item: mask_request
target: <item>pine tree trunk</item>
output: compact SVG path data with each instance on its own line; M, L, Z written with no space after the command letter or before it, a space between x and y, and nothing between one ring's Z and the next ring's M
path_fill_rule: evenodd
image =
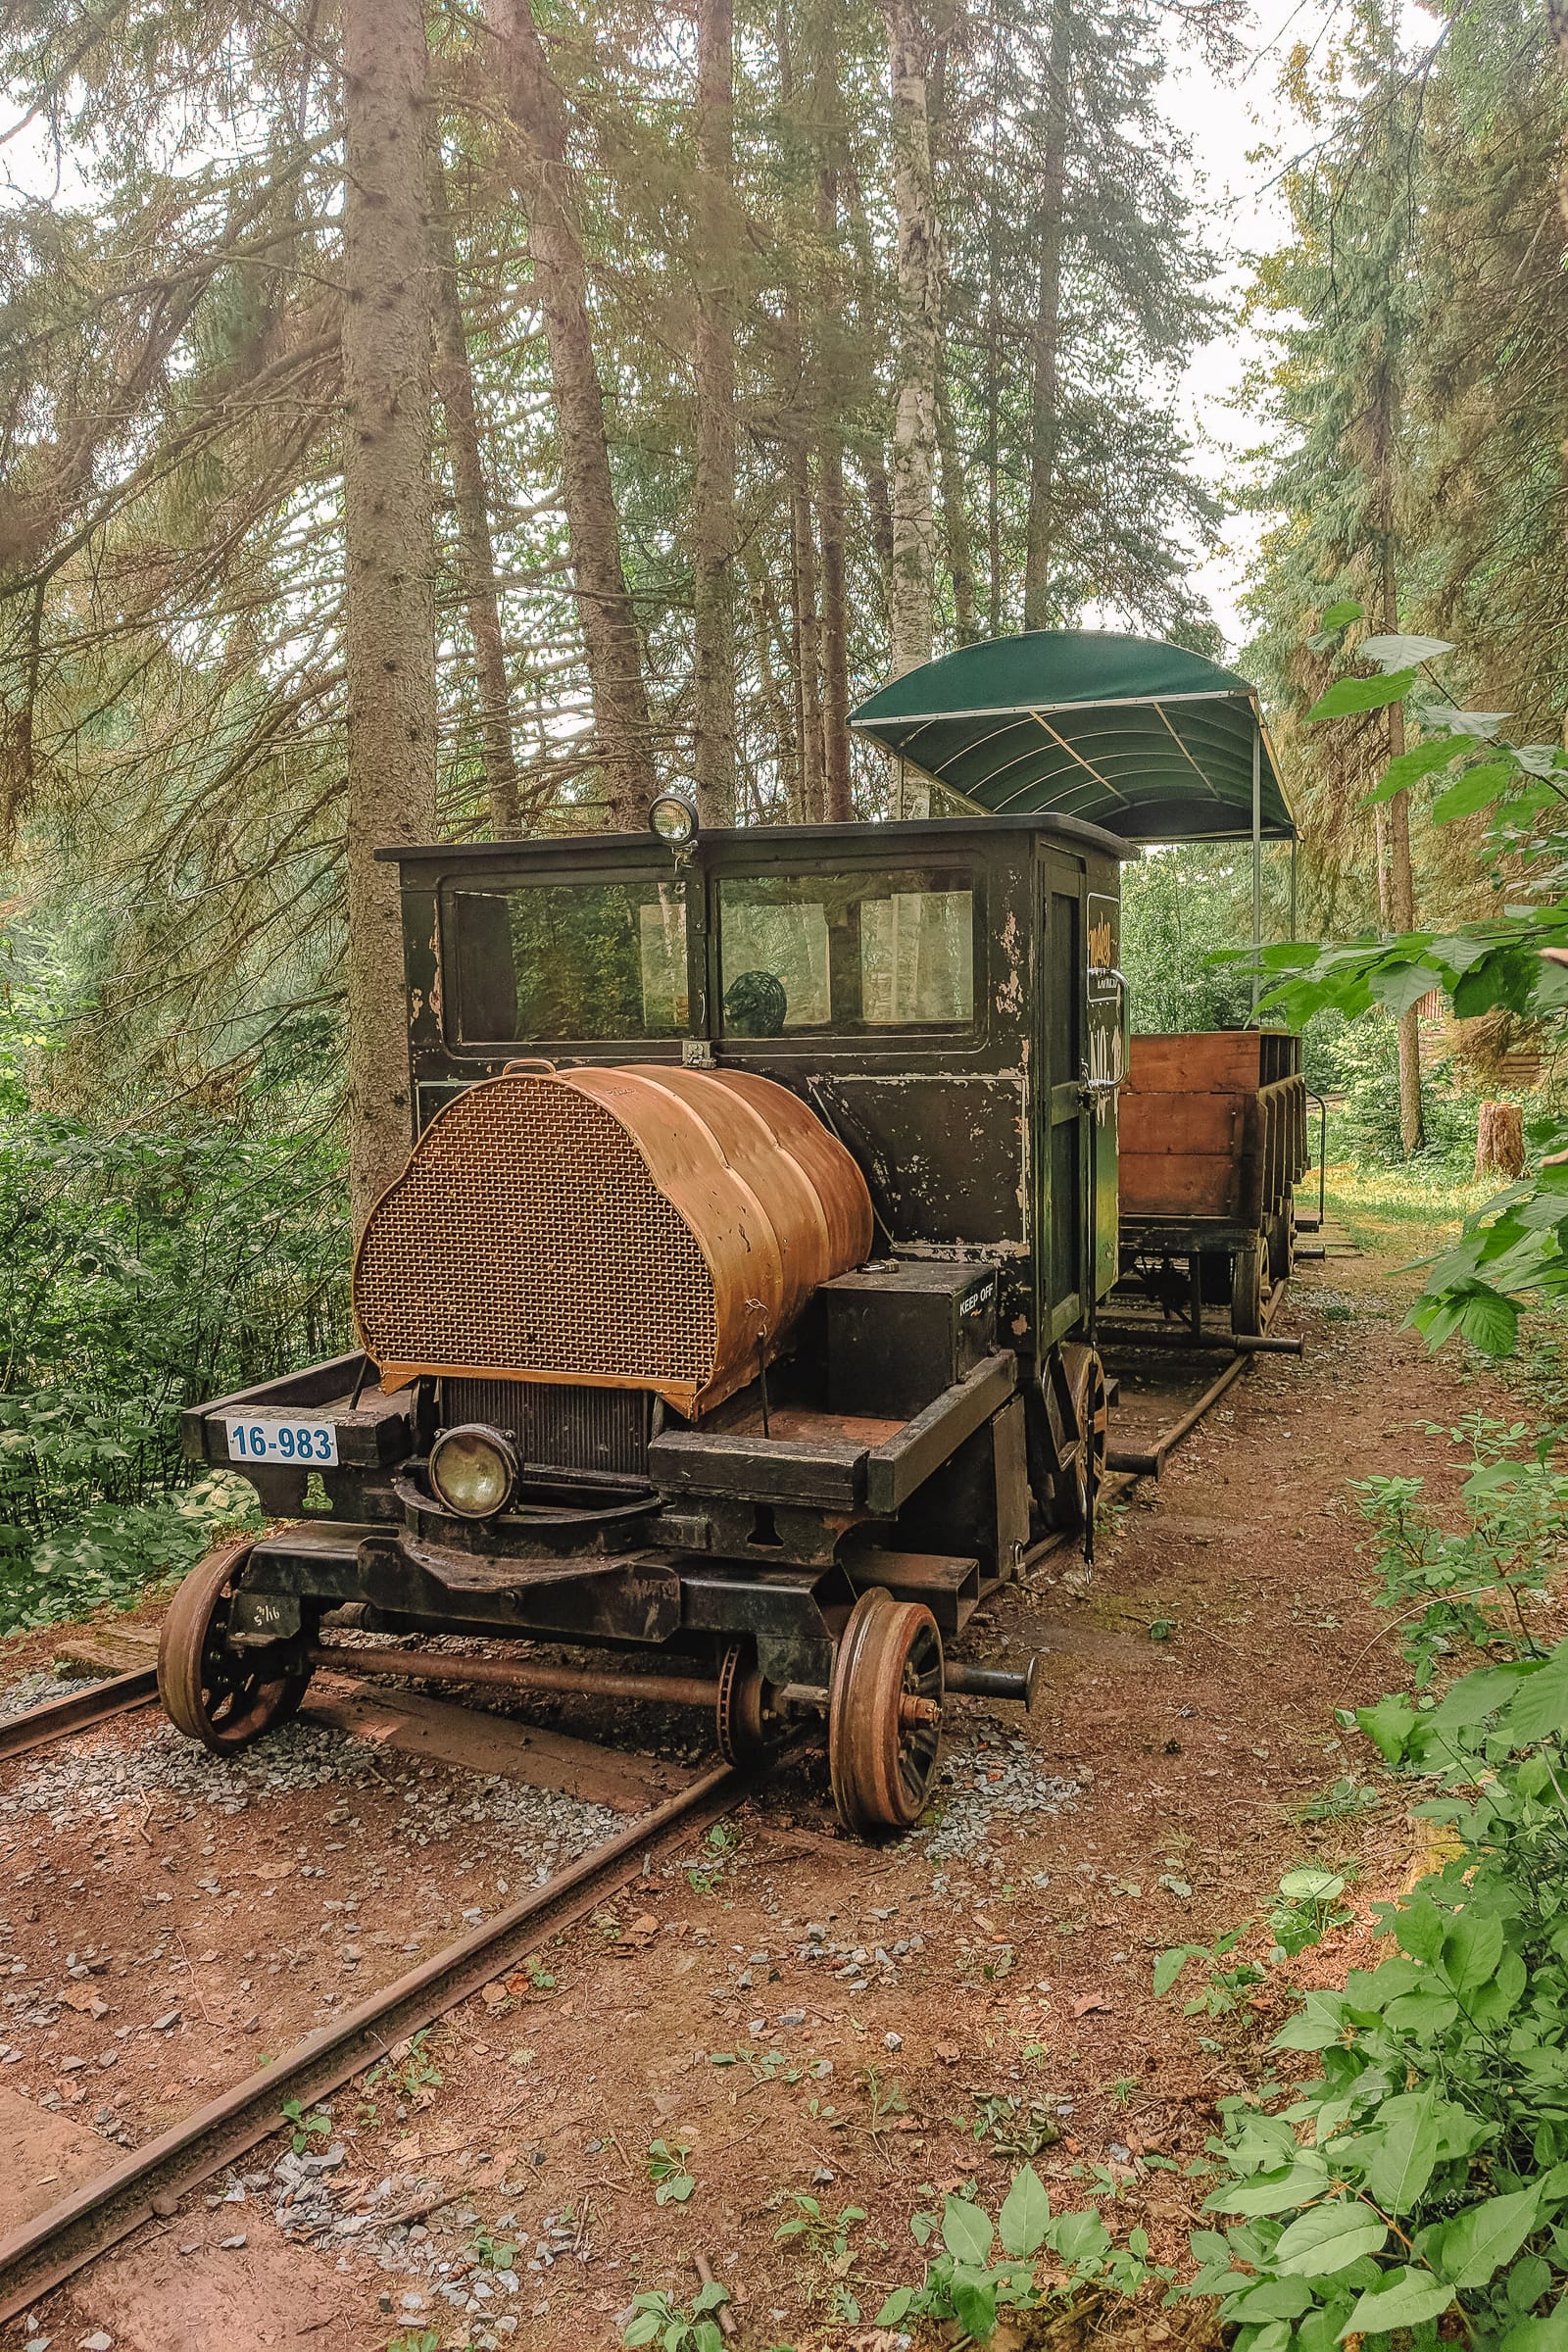
M852 816L849 718L849 688L842 369L835 333L825 324L819 339L817 467L820 543L823 773L825 821L848 822ZM832 25L816 49L812 95L816 117L836 148L842 137L842 109ZM821 252L828 257L839 255L841 230L838 171L830 156L817 172L816 218ZM820 303L835 320L843 317L844 301L842 271L830 258Z
M843 451L836 424L830 421L820 439L818 466L821 545L823 728L825 820L831 823L852 821L853 811L851 785Z
M427 60L423 9L413 0L343 0L345 162L342 361L344 410L345 608L347 693L348 1102L351 1206L355 1233L402 1166L411 1143L409 1063L398 868L375 859L376 849L432 840L435 829L436 701L431 458L432 308L426 220Z
M887 0L899 299L899 326L894 445L891 473L892 571L889 587L891 672L896 677L931 660L934 639L936 392L942 330L942 254L933 171L928 93L932 39L920 14L920 0Z
M1389 890L1389 927L1396 934L1414 929L1415 907L1410 843L1408 792L1399 792L1388 804ZM1397 1041L1401 1143L1407 1158L1423 1149L1425 1142L1418 1012L1413 1005L1398 1017ZM1398 630L1397 602L1393 560L1393 527L1385 528L1383 562L1383 628L1387 633ZM1399 757L1406 746L1403 705L1395 703L1388 710L1388 741L1391 760Z
M974 642L978 635L973 565L969 540L966 488L963 464L945 384L939 386L937 416L942 486L942 508L946 558L953 588L956 638L960 645Z
M732 0L697 0L697 113L700 246L695 368L697 450L693 523L695 771L700 818L705 824L726 826L735 823L737 680L734 594L736 546L736 451L733 290L724 281L731 247L730 203L733 185L734 41Z
M801 789L805 822L822 822L824 810L824 768L822 727L820 626L817 605L816 569L808 459L804 435L791 428L787 463L790 488L792 567L802 780Z
M611 826L640 832L658 786L636 616L626 584L608 451L604 399L593 353L586 270L575 185L569 157L565 104L544 53L529 0L491 0L501 80L514 137L508 154L526 209L534 280L551 364L568 537Z
M989 636L1001 634L1004 605L1000 488L1002 304L1001 300L1002 220L1000 200L1000 139L1002 120L1002 50L1000 10L995 10L992 26L991 148L988 192L985 403L987 419L986 464L987 618Z
M1064 216L1067 57L1063 9L1053 9L1038 232L1039 260L1034 339L1028 497L1024 573L1023 625L1026 631L1051 627L1050 575L1054 544L1054 480L1059 435L1059 348Z
M480 740L493 835L499 839L516 838L521 829L517 772L510 716L510 701L489 514L489 490L483 462L468 348L458 287L457 261L445 171L436 142L432 139L430 238L438 354L436 379L445 417L453 471L461 587L474 652L480 699Z
M773 731L777 773L783 789L788 822L804 822L798 742L794 721L773 665L773 647L786 645L785 629L765 567L752 581L752 600L754 642L761 698Z

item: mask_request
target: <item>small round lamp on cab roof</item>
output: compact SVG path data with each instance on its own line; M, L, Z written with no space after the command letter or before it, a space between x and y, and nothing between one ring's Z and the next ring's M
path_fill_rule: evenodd
M674 849L683 848L696 838L698 827L698 812L692 802L683 795L675 792L664 792L658 795L650 805L649 817L650 828L657 837Z

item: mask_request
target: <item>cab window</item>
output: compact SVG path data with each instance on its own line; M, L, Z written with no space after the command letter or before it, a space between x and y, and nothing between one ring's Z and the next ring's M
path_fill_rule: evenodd
M676 1035L688 1025L685 884L678 880L529 884L493 890L460 889L446 900L447 984L456 997L448 1018L457 1042L474 1044L645 1039Z
M974 1016L975 925L972 877L967 870L932 868L831 875L775 874L722 879L718 886L722 1028L731 1037L759 1037L893 1030L955 1031L971 1027Z

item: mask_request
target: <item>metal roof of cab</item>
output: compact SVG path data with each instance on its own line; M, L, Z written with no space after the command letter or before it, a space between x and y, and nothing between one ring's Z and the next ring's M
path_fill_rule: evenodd
M1089 821L1130 843L1246 839L1253 832L1254 760L1262 838L1295 839L1297 829L1254 687L1235 672L1162 640L1100 631L1042 631L976 642L904 674L855 710L852 728L990 813L1068 816Z

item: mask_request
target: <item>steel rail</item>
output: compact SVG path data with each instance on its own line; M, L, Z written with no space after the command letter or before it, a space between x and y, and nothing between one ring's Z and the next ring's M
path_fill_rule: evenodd
M1153 1446L1147 1449L1107 1447L1106 1470L1135 1479L1145 1476L1161 1477L1167 1456L1190 1434L1241 1375L1257 1357L1256 1348L1234 1353L1192 1406L1159 1433ZM1265 1332L1282 1305L1288 1290L1288 1277L1282 1277L1272 1288L1262 1309Z
M68 1735L155 1700L158 1692L157 1668L148 1667L109 1679L77 1693L45 1702L0 1722L0 1759L23 1755Z
M587 1915L618 1885L642 1876L650 1856L730 1812L762 1776L722 1765L712 1768L612 1840L328 2025L0 2240L0 2324L13 2319L147 2221L173 2213L182 2195L280 2130L282 2098L293 2093L309 2105L318 2102L385 2056L393 2045L470 1996L535 1948L541 1937ZM786 1758L809 1743L799 1740L782 1752Z

